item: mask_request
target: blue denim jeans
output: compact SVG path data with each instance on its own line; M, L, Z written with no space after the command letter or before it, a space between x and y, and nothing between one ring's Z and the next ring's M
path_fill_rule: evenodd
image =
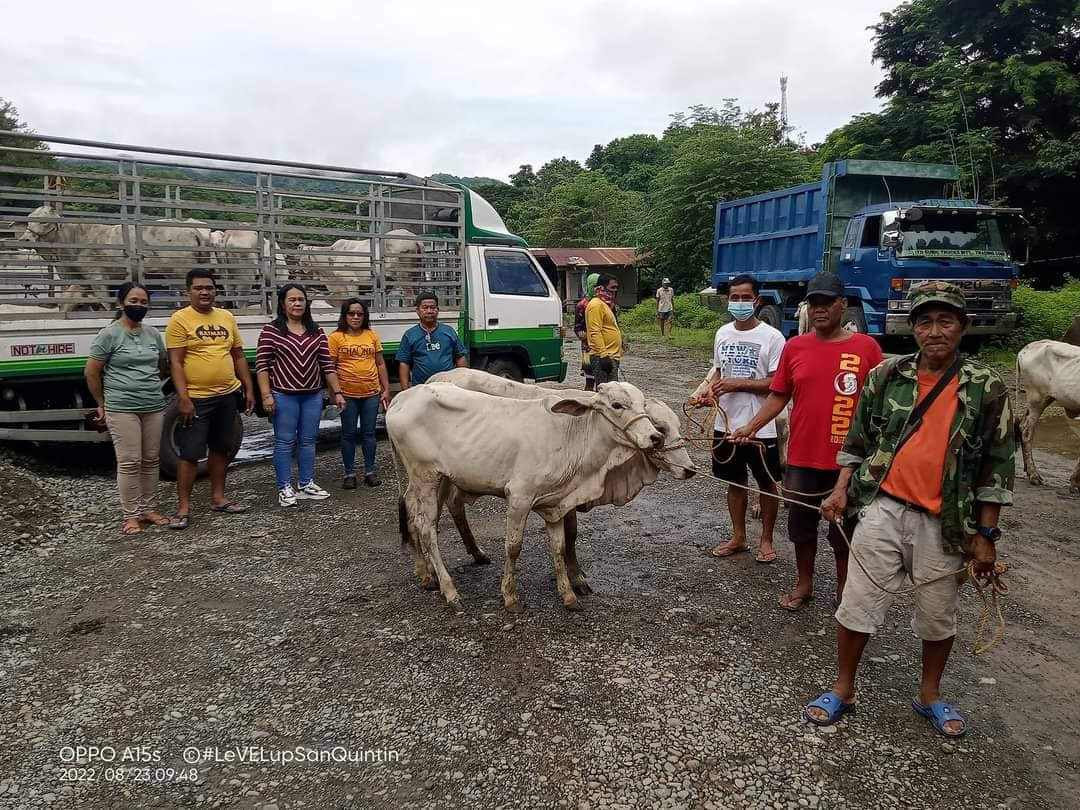
M374 472L376 448L376 423L380 401L379 394L364 398L346 398L346 407L341 413L341 437L340 444L344 470L346 475L355 474L355 459L357 439L357 424L359 419L360 440L364 462L364 475Z
M274 440L273 463L279 489L292 482L292 454L296 450L298 474L297 483L301 487L311 482L314 474L317 435L323 407L322 391L299 394L281 393L276 391L272 393L275 405L273 418Z

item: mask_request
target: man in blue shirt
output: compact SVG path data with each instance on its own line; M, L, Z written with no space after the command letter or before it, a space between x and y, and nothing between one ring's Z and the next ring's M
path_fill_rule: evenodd
M408 329L403 336L396 357L399 363L399 377L402 390L424 382L435 373L449 370L454 367L467 367L465 348L453 327L438 322L439 310L438 299L433 291L421 291L416 300L416 310L420 323Z

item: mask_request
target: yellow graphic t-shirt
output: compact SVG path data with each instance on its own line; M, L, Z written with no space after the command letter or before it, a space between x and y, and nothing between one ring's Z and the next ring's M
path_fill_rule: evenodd
M165 332L166 349L186 349L184 368L189 396L193 398L204 398L225 395L237 390L242 384L236 376L231 352L234 347L242 347L242 342L234 316L227 310L216 308L205 314L189 306L176 312L171 316Z
M383 350L381 342L377 334L372 329L366 329L358 335L350 335L343 331L335 331L328 336L329 351L337 365L337 372L342 391L346 397L365 398L379 393L381 389L376 358Z

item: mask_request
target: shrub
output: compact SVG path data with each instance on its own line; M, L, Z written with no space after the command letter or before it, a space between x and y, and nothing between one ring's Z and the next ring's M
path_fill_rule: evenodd
M693 329L717 329L721 324L718 314L701 303L699 296L695 292L676 296L674 300L674 324L676 328ZM655 300L647 299L620 315L620 324L629 331L641 331L655 326L656 312Z
M1026 285L1019 286L1014 295L1014 301L1019 314L1018 327L1006 340L1006 345L1014 351L1033 341L1047 339L1060 340L1072 323L1074 316L1080 315L1080 280L1068 279L1065 285L1058 289L1047 291L1036 290Z

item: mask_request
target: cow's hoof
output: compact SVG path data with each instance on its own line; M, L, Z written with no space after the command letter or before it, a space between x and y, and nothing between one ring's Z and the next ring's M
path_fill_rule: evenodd
M462 601L459 596L455 596L455 597L447 600L447 603L450 608L459 613L464 612L464 607Z
M580 612L584 609L583 606L579 600L575 598L572 600L564 603L565 609L571 612Z
M519 614L524 612L524 605L518 600L508 603L506 603L505 607L507 611L512 613Z
M583 577L573 583L572 586L574 593L580 596L586 596L592 594L592 590L587 581Z
M474 556L474 563L477 565L489 565L491 561L490 557L483 553L479 553Z
M423 589L429 591L436 591L440 589L438 581L432 578L430 578L421 580L421 584Z
M1036 474L1034 475L1028 476L1028 480L1031 485L1036 486L1043 486L1045 482L1041 475Z

